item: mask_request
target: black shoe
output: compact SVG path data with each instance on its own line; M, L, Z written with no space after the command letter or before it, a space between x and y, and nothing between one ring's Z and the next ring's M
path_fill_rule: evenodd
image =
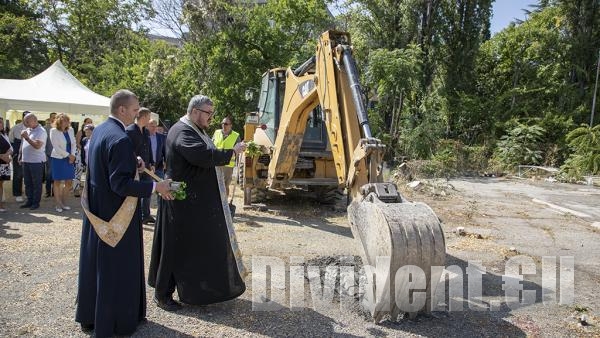
M32 204L28 202L26 203L25 203L19 206L19 208L29 208L33 205Z
M30 210L35 210L39 208L41 206L38 204L34 204L36 205L31 205L30 208Z
M94 329L94 324L85 324L81 323L81 329L82 331L87 333L93 331Z
M156 222L155 218L151 216L148 217L143 219L142 223L145 224L155 224Z
M158 298L154 297L154 299L153 299L157 306L161 308L166 311L173 312L181 309L182 305L178 303L171 298L169 298L163 301L164 300L159 300Z

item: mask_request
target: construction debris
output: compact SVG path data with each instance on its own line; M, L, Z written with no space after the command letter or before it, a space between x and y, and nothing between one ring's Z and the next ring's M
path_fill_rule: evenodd
M409 183L408 182L407 186L412 189L415 190L420 190L422 187L423 186L421 181L413 181Z
M585 326L589 325L588 320L588 318L586 314L582 314L579 319L579 324L583 326Z

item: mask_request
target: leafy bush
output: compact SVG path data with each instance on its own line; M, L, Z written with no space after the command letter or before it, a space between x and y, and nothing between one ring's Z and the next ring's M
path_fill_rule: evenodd
M562 174L568 179L580 179L587 175L596 175L600 174L600 124L592 128L584 124L573 130L567 134L566 139L573 152L569 158L565 162L561 169Z
M435 153L432 157L430 161L426 161L421 168L420 176L422 175L427 177L442 178L440 177L449 178L457 175L458 171L456 167L457 161L456 153L447 148L442 150Z
M412 173L419 177L449 178L455 176L482 172L487 169L490 150L484 146L466 146L460 141L448 139L442 139L437 144L435 153L430 158L430 160L420 161L418 166L414 166L415 161L411 162L414 167Z
M543 165L548 166L557 166L564 162L570 153L568 145L567 146L566 136L575 126L572 117L568 116L559 112L547 112L542 119L535 119L536 124L542 127L546 132L542 141L544 150L543 159Z
M436 153L432 157L432 161L435 166L439 168L439 171L435 177L447 177L456 176L462 168L459 164L462 163L463 155L462 151L463 145L460 141L441 139L438 144Z
M516 126L509 130L507 134L502 136L497 146L494 156L496 162L500 164L504 169L511 169L520 164L537 165L541 163L543 159L542 142L545 132L544 128L537 125L529 126L516 121Z
M463 151L463 144L459 141L447 139L442 139L437 144L435 153L431 155L430 160L425 162L421 168L420 174L429 177L441 178L439 177L449 178L458 175L462 170L464 156Z
M483 146L465 146L463 150L464 154L464 158L462 168L469 171L480 172L486 171L489 165L489 160L492 150L487 147L482 145Z
M411 109L407 114L403 116L398 133L398 142L396 151L397 155L401 155L416 159L423 159L430 158L435 152L438 147L440 141L443 137L446 126L442 112L446 110L446 104L445 100L438 92L434 91L426 96L418 107Z

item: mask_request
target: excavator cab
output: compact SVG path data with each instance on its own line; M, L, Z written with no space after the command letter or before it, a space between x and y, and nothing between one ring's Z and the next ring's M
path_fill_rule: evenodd
M258 107L258 111L259 123L266 126L265 133L271 142L274 144L279 124L283 103L283 98L285 94L285 86L286 82L285 69L275 69L264 74L262 79ZM303 140L301 150L312 151L325 151L327 147L327 131L323 119L321 106L317 106L309 115L307 122Z
M348 219L354 236L362 245L367 281L364 300L375 321L380 321L388 312L394 319L401 313L407 313L411 316L430 310L445 260L445 240L440 220L429 206L423 203L407 201L399 192L394 182L385 182L382 171L385 145L371 134L366 106L348 33L336 31L326 31L316 44L315 55L295 70L277 68L266 73L262 81L258 113L248 113L245 128L245 141L253 141L261 146L262 154L247 156L244 162L244 202L249 204L249 192L264 189L282 189L293 186L301 186L345 188L348 196ZM415 302L419 295L422 302Z
M258 105L258 121L271 143L274 144L279 122L283 100L283 95L285 92L285 69L275 69L269 71L264 74L261 83L260 93Z
M294 173L286 179L278 181L276 185L269 185L268 168L278 134L282 112L284 110L286 87L287 69L277 68L265 73L262 78L257 112L248 114L245 129L245 141L252 141L260 145L265 151L263 155L255 158L246 158L242 182L245 193L245 205L264 200L269 190L288 191L292 189L296 192L300 190L322 203L329 204L335 203L340 196L341 187L336 177L332 153L329 147L327 131L320 105L315 106L307 115L306 119L300 122L305 124L300 150L294 164Z

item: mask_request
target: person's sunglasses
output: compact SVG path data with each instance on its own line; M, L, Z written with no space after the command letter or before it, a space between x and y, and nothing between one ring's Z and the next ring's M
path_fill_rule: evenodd
M231 125L231 123L222 123L222 125Z

